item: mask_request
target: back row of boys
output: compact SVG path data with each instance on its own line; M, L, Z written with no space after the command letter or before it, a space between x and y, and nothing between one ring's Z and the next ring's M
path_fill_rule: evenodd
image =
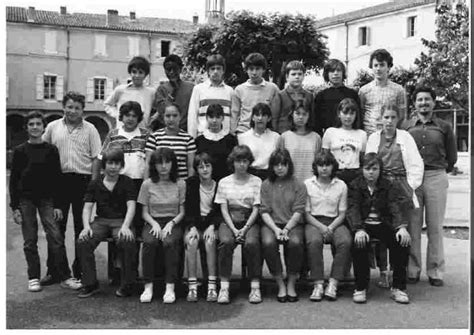
M359 94L354 90L345 86L346 72L344 64L340 60L332 59L325 64L323 76L328 86L314 96L302 87L306 69L300 61L290 61L285 68L287 87L280 91L274 83L266 81L263 76L267 67L266 59L260 53L252 53L246 57L244 64L249 79L234 89L224 83L225 61L221 55L211 55L208 59L206 65L208 80L195 86L189 82L181 80L180 76L183 66L181 58L175 54L166 57L163 65L168 81L160 84L156 90L151 87L144 86L144 81L150 71L150 64L144 57L138 56L133 58L128 65L128 71L132 80L127 84L116 87L113 93L105 102L105 111L119 123L118 119L120 106L127 101L136 101L141 105L144 116L140 126L155 130L164 126L163 117L166 104L174 103L179 106L181 114L179 127L195 138L207 129L206 114L207 107L212 104L220 104L224 110L223 132L237 134L242 133L249 129L251 110L253 106L260 102L267 103L272 109L272 128L279 133L289 130L288 115L297 106L302 105L311 115L310 125L321 137L325 129L335 125L336 119L335 107L344 98L352 98L361 105L361 115L357 118L368 135L375 131L381 106L385 104L396 105L403 114L401 120L405 118L407 105L405 91L403 87L389 80L388 75L393 63L392 56L384 49L378 49L371 54L370 67L373 71L375 80L360 89Z

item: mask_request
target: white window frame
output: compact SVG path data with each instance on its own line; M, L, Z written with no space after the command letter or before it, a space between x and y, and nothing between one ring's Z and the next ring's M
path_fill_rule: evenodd
M370 44L370 27L366 26L362 26L358 28L358 46L360 47L365 46L369 46ZM365 36L365 40L364 42L364 38ZM365 31L365 35L364 33Z
M107 56L106 41L106 35L102 34L96 34L95 37L95 41L94 54L97 56Z
M55 31L46 31L45 33L44 52L47 54L56 54L58 53L57 46L57 32Z
M407 38L414 37L417 35L417 22L418 20L416 15L412 15L412 16L407 17L406 22L406 36Z
M107 78L103 77L95 77L93 78L94 84L94 100L106 100L106 96Z
M57 79L57 75L53 74L44 74L43 77L43 100L56 100L57 96L56 87ZM50 78L49 83L47 83L47 78ZM54 79L54 85L52 82L53 77Z

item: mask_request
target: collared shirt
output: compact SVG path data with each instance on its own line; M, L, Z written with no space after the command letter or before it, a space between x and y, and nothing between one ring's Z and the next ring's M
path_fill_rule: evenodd
M248 180L244 182L236 179L234 174L233 174L220 180L214 202L218 204L227 203L229 207L238 207L251 208L254 206L260 205L260 193L262 181L257 176L250 175Z
M327 185L320 184L315 175L312 178L308 179L304 182L307 189L308 195L305 208L306 212L310 212L314 216L324 216L334 218L338 216L341 211L347 211L347 192L348 192L346 184L341 180L336 177L332 179L330 183Z
M84 202L96 203L97 207L97 215L102 218L113 219L125 218L127 210L127 201L136 201L137 193L135 186L131 179L124 175L120 175L112 191L106 188L103 182L105 177L103 176L90 182L84 196Z
M247 145L251 150L254 157L254 161L251 166L256 169L267 169L268 167L269 159L271 154L277 147L280 136L279 134L273 131L266 129L264 133L260 134L256 133L254 129L250 129L244 133L238 135L238 141L239 145Z
M289 114L294 110L295 106L302 105L307 112L309 113L310 117L308 122L308 126L313 124L313 97L312 93L302 88L294 89L289 86L283 90L279 92L280 98L280 107L278 115L272 115L272 125L274 130L281 134L286 131L290 129L290 123L288 119Z
M233 89L222 82L221 84L216 86L212 85L211 81L209 80L194 86L189 104L187 123L187 130L189 134L195 138L204 132L208 128L206 117L207 107L212 104L219 104L224 110L223 130L225 134L229 133L230 127L231 112L230 112Z
M400 85L388 80L386 85L377 85L376 80L374 80L369 83L361 87L359 91L359 95L361 107L362 120L364 128L368 136L382 127L381 117L380 113L382 106L391 104L397 106L402 114L401 121L405 118L407 106L405 89Z
M413 137L424 162L425 170L435 170L444 169L448 171L448 172L452 170L457 160L457 147L455 137L451 125L445 121L435 117L433 117L428 122L424 123L417 117L415 117L403 123L403 128L407 130Z
M101 142L99 134L97 130L93 124L84 120L77 126L71 130L69 130L63 118L53 121L48 124L43 135L43 140L54 145L58 148L61 162L61 169L63 173L74 173L92 175L92 161L99 155L101 148Z
M235 130L238 133L242 133L250 129L250 123L252 108L258 103L265 103L269 105L272 111L272 116L279 114L280 102L279 89L274 83L263 80L260 84L255 85L250 82L250 80L248 80L236 87L232 99L232 105L231 109L232 115L231 119L233 123L231 126L231 131Z

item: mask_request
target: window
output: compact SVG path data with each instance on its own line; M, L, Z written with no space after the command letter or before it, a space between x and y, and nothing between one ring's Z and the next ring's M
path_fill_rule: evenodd
M368 45L369 45L369 27L364 26L359 28L359 46Z
M133 57L139 55L139 38L137 37L128 37L129 43L129 57Z
M43 89L43 98L52 100L56 98L56 81L57 77L56 76L48 75L44 75L43 78L43 84L44 82Z
M167 57L170 53L170 47L171 41L167 41L163 40L162 42L161 40L161 57Z
M94 78L94 100L104 100L105 98L106 83L106 79L104 78Z
M106 50L106 36L104 35L95 35L95 43L94 54L98 56L105 56L107 55Z
M416 32L416 16L412 16L407 18L407 32L406 36L408 37L412 37L415 36Z
M57 53L57 36L56 31L48 31L46 32L45 33L45 37L44 52L47 53L53 54Z

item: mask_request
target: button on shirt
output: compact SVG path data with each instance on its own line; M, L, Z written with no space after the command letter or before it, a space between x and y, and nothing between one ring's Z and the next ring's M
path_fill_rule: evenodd
M404 127L414 138L424 162L425 170L439 170L444 169L448 171L448 172L452 170L457 160L457 148L454 134L451 125L445 121L435 117L425 123L416 117L405 122Z
M308 179L304 182L308 193L305 210L314 216L323 216L331 218L337 217L341 211L347 210L347 187L344 182L336 177L331 180L330 184L327 185L319 183L315 175L312 178Z

